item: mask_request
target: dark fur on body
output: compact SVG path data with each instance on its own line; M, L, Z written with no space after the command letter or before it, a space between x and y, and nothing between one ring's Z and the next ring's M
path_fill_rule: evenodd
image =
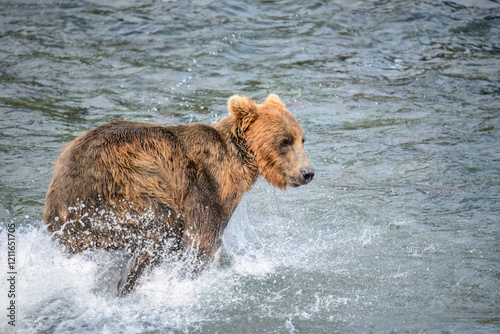
M242 197L262 173L268 182L281 188L308 183L314 174L302 148L303 137L301 128L276 95L270 95L264 104L258 105L246 97L234 96L227 102L231 114L213 125L196 124L173 126L163 126L123 121L108 123L89 131L72 141L62 152L57 161L47 195L43 219L49 231L71 254L88 249L127 249L133 254L129 267L118 288L119 294L126 294L132 290L137 280L147 268L159 263L164 254L180 251L194 253L203 264L212 257L219 247L222 234L231 216ZM272 136L279 136L286 132L288 149L284 148L282 142L267 143ZM276 118L271 130L265 128L272 117ZM259 132L266 132L265 136L259 141ZM273 110L275 116L271 115L267 109ZM265 147L265 157L261 151Z

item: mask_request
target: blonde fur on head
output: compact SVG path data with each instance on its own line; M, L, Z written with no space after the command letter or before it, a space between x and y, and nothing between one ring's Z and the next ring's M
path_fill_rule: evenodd
M252 100L247 97L242 96L238 95L234 95L229 98L228 103L228 107L229 111L235 118L238 125L244 132L248 127L253 122L257 116L257 105Z
M281 99L280 98L277 94L269 94L265 102L266 103L271 102L275 102L281 104L283 106L285 106Z

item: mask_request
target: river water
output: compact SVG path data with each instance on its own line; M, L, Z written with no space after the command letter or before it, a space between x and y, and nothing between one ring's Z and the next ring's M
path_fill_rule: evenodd
M371 332L499 333L500 321L500 2L483 0L367 1L356 0L312 1L60 1L0 0L0 297L0 332L37 333L322 333ZM126 260L121 253L95 252L68 257L52 242L41 221L46 192L59 151L74 137L107 121L120 119L161 124L212 123L226 115L226 99L236 92L262 101L268 93L278 93L303 127L307 137L306 150L317 173L312 184L281 193L261 180L244 198L227 228L222 252L210 269L191 279L178 274L180 265L166 264L153 271L131 295L118 299L114 294L119 266ZM9 225L15 229L14 281L10 282L8 243ZM9 325L9 307L13 301L15 326Z

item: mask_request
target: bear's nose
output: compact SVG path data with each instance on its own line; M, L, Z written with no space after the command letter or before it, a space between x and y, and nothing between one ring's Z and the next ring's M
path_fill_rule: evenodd
M302 167L301 173L305 184L309 183L313 178L315 174L314 169L311 167L304 167L303 169Z

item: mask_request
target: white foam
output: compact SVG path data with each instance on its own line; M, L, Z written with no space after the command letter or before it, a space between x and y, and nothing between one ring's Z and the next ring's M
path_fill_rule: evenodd
M65 254L57 243L51 240L50 236L43 226L17 230L18 245L16 256L18 274L16 304L19 311L17 315L17 329L27 333L50 332L62 332L111 333L124 330L128 333L140 333L148 328L183 331L191 330L204 321L217 305L224 305L233 294L233 290L239 286L241 277L264 275L273 271L275 267L246 219L240 222L236 221L236 225L225 239L231 247L224 250L209 268L196 277L183 276L183 263L164 263L143 278L134 292L123 298L116 297L116 287L127 258L126 254L119 252L98 251L72 255ZM0 249L6 249L6 238L0 238ZM0 258L1 263L7 263L6 259ZM6 283L2 279L2 292ZM1 251L1 256L5 257L6 251ZM8 301L2 299L2 306ZM6 326L4 321L0 326ZM0 332L6 331L0 327Z

